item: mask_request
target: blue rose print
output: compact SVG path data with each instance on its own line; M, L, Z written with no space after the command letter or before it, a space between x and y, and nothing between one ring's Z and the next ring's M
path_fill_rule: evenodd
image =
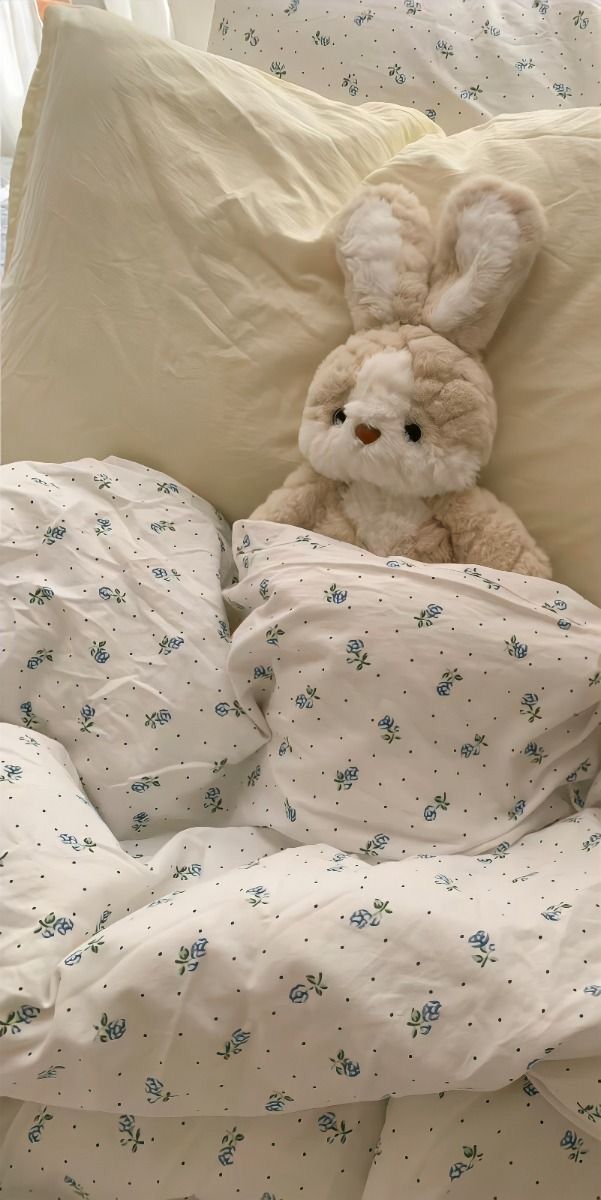
M446 888L447 891L458 891L460 890L455 880L453 880L445 874L437 874L435 877L435 883Z
M289 991L289 999L294 1003L303 1003L308 1000L310 991L314 991L317 996L321 997L327 988L328 985L324 982L322 972L320 972L316 975L310 974L305 977L306 982L297 984Z
M271 1093L265 1105L265 1110L269 1112L279 1112L284 1110L286 1102L294 1102L292 1097L288 1095L285 1092L281 1091L279 1092Z
M1 765L0 782L9 782L14 783L20 781L22 778L22 769L19 765L2 762Z
M187 972L195 972L199 965L199 961L205 956L208 943L208 939L204 937L200 937L189 947L181 946L178 955L175 960L175 964L178 968L178 974L182 975Z
M578 1136L575 1130L567 1129L560 1141L560 1146L569 1151L569 1159L576 1163L581 1162L587 1151L584 1147L584 1139Z
M258 781L261 775L261 768L259 764L250 772L247 778L247 787L254 787Z
M520 816L522 816L525 810L526 804L524 800L518 800L507 813L509 819L517 821Z
M367 652L364 648L364 642L360 639L352 639L347 642L346 649L347 655L346 662L354 666L357 671L360 671L367 667L371 666Z
M38 649L35 654L28 659L27 664L27 668L31 670L35 670L46 661L53 662L53 650Z
M135 814L132 819L132 828L137 833L141 832L148 826L150 818L148 812L142 811Z
M522 696L520 713L527 716L529 723L541 718L541 710L538 702L539 698L537 694L533 693L527 693Z
M390 841L389 835L382 833L377 833L367 841L366 845L360 848L359 853L363 853L372 857L376 857L380 851L386 847Z
M577 1104L577 1110L579 1115L584 1117L592 1123L594 1124L598 1121L601 1121L601 1104L592 1104L594 1103L583 1104L578 1101Z
M217 1156L219 1163L223 1166L228 1166L233 1164L236 1151L240 1142L244 1141L244 1135L239 1132L235 1125L232 1130L227 1132L223 1137L221 1142L222 1148Z
M145 1144L141 1134L141 1129L135 1125L135 1117L130 1114L125 1114L119 1118L118 1129L124 1136L120 1138L120 1145L128 1148L135 1154L139 1147Z
M345 1144L348 1138L353 1131L353 1128L347 1126L344 1120L339 1120L334 1112L325 1112L318 1117L317 1122L320 1131L327 1134L327 1142L331 1144L338 1140L341 1144Z
M10 1029L11 1034L17 1034L21 1032L23 1025L28 1025L40 1015L41 1009L35 1005L26 1004L13 1011L9 1012L5 1018L0 1020L0 1038L6 1035Z
M262 579L259 585L259 593L261 598L265 600L269 598L269 579Z
M94 640L89 651L91 657L100 664L106 663L110 657L110 653L106 648L106 641L102 640L98 641Z
M482 1159L483 1153L478 1151L477 1145L465 1145L463 1149L464 1160L454 1163L449 1170L449 1178L453 1181L461 1177L467 1171L473 1169L477 1162Z
M77 1182L74 1178L68 1175L65 1175L64 1180L65 1184L70 1187L78 1198L78 1200L90 1200L90 1196L88 1192L84 1190L81 1184Z
M541 914L545 919L551 922L556 922L560 920L562 915L562 910L566 910L572 908L571 904L562 901L556 904L548 906Z
M22 714L23 714L21 720L26 729L29 729L39 725L39 721L34 712L31 701L28 700L21 703L19 707Z
M131 786L131 791L137 794L147 792L151 787L160 788L160 781L158 776L143 776L142 778L133 782Z
M295 703L299 709L312 709L315 703L320 700L316 687L306 686L305 692L296 696Z
M290 805L289 801L285 798L284 805L284 809L286 818L291 822L295 822L297 818L297 813L295 808Z
M597 997L601 997L601 985L595 985L591 984L585 986L583 990L585 994L588 994Z
M336 584L332 584L324 593L327 602L334 605L339 605L344 604L348 596L348 591L338 588Z
M170 711L164 708L145 715L145 726L154 729L168 724L172 720L172 715Z
M43 606L48 601L54 598L55 593L54 593L53 589L47 586L39 586L34 589L34 591L29 593L29 603Z
M151 1104L162 1102L167 1102L177 1095L165 1089L165 1085L161 1080L156 1077L148 1076L145 1081L145 1089L147 1102Z
M272 667L270 666L257 665L254 669L254 679L260 679L273 680L274 676Z
M67 531L65 526L60 525L53 527L49 526L46 531L42 539L43 543L49 545L53 545L58 542L62 541Z
M213 814L219 811L223 811L223 808L220 788L216 786L210 786L205 793L203 804L204 808Z
M54 1078L57 1076L58 1071L67 1069L61 1065L53 1065L39 1072L36 1077L39 1080L44 1080Z
M101 517L98 517L95 529L96 536L106 536L112 531L112 527L110 519Z
M119 1040L126 1032L127 1027L125 1018L121 1018L110 1021L106 1012L101 1015L99 1026L94 1024L94 1029L96 1030L95 1039L105 1043L111 1041Z
M167 656L181 648L184 644L184 638L180 636L170 636L165 634L159 642L159 655L163 655Z
M267 630L266 637L266 641L268 645L279 646L279 639L285 635L285 631L276 625Z
M375 899L373 903L373 912L367 909L359 909L352 913L349 919L351 925L357 928L362 929L368 926L375 927L379 926L383 917L388 914L392 915L392 911L387 900L383 900Z
M432 803L426 806L423 814L426 821L430 822L435 820L440 812L444 812L448 810L450 802L447 798L446 791L435 797Z
M270 897L269 891L262 885L256 885L253 887L246 889L246 898L248 903L255 908L269 903Z
M488 746L486 739L484 734L475 734L474 739L472 743L464 743L461 747L461 756L465 758L480 756L481 749Z
M155 534L161 534L167 531L175 532L175 524L171 521L164 519L162 520L151 523L150 528Z
M179 494L180 489L177 484L171 481L162 481L157 483L157 492L167 494L171 493L175 494Z
M436 688L437 694L442 697L448 697L451 693L455 683L463 680L463 677L456 668L446 670L443 674L442 677Z
M338 791L343 790L349 790L359 777L359 772L357 767L352 766L345 769L337 771L334 780Z
M88 733L92 731L94 724L94 719L96 711L94 707L88 704L82 706L79 719L79 727L81 732Z
M114 600L118 605L126 603L126 597L125 593L122 593L119 588L114 588L103 586L98 589L99 595L102 599L109 600Z
M432 1024L439 1019L442 1006L441 1002L437 1001L429 1001L424 1004L421 1010L417 1008L412 1008L410 1019L407 1024L412 1030L412 1038L415 1038L418 1034L427 1035L431 1032Z
M428 627L432 626L435 620L437 620L444 611L442 606L437 604L429 604L425 609L421 610L419 614L413 618L417 623L418 628Z
M381 734L382 739L389 744L393 744L395 741L400 740L400 732L399 727L394 718L388 714L378 720L378 728L382 731Z
M221 1057L226 1061L230 1059L232 1055L237 1055L242 1051L243 1047L249 1040L251 1036L250 1031L245 1031L240 1028L232 1033L226 1042L223 1050L217 1051L217 1055Z
M177 865L172 877L176 879L186 880L192 878L198 878L202 872L202 864L194 863L189 866L178 866Z
M531 741L524 748L523 753L526 757L530 758L531 762L538 765L541 765L544 759L549 756L544 751L543 747L535 742Z
M73 921L65 917L56 917L53 911L43 918L40 918L38 926L34 930L35 934L41 933L42 937L46 939L53 938L56 934L63 936L70 932L74 927Z
M232 705L226 702L219 702L215 707L215 712L217 716L224 717L233 714L236 718L245 715L245 710L236 699Z
M281 758L288 753L292 753L292 748L290 743L288 737L285 737L278 747L278 754Z
M28 1132L28 1141L31 1143L38 1143L42 1137L46 1123L51 1121L53 1118L52 1114L48 1113L45 1105L34 1119L34 1121Z
M64 845L68 846L77 853L86 850L93 854L97 844L90 838L85 836L82 842L74 835L64 832L58 835L60 840Z
M348 1057L343 1049L337 1052L336 1057L330 1057L329 1060L337 1074L349 1077L357 1077L360 1073L360 1068L359 1064Z
M493 963L498 960L493 956L496 947L490 940L489 935L486 931L480 930L470 936L468 940L471 946L477 949L477 953L472 955L472 959L483 968L489 961Z
M113 481L105 472L93 476L94 482L98 483L98 490L102 490L105 488L109 488Z
M517 659L522 659L526 657L528 653L528 645L525 643L520 641L514 633L510 639L505 641L505 645L508 655Z

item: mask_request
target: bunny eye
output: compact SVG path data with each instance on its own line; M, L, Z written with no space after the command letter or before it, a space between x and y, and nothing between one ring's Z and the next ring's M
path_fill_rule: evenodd
M405 425L405 435L408 441L415 443L419 442L422 436L422 432L421 428L418 424L410 423Z
M343 424L346 420L346 414L343 409L338 409L333 413L332 420L332 424L339 426Z

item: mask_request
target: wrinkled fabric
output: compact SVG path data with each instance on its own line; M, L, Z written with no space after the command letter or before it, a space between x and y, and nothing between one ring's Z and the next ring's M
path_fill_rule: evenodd
M0 1048L5 1095L1 1184L18 1200L388 1200L427 1182L430 1195L444 1197L457 1180L468 1197L494 1187L501 1200L543 1186L549 1196L575 1178L582 1200L594 1200L601 1165L598 1053L601 1035L599 611L575 594L546 582L477 569L390 562L303 531L252 521L233 531L240 580L227 599L248 613L216 671L225 695L219 730L193 708L206 684L201 670L184 689L198 729L230 751L210 787L195 785L196 809L186 822L168 789L152 788L155 812L124 838L116 834L121 819L92 796L53 727L70 719L48 706L42 723L29 708L0 727L0 860L3 904ZM92 486L123 497L128 523L115 521L107 536L108 561L132 555L130 520L156 515L157 482L172 482L134 464L93 462L4 468L9 506L19 515L4 549L3 590L11 595L18 633L6 646L24 674L20 625L35 641L40 629L18 600L31 581L14 569L19 553L44 531L50 492L68 515L86 514ZM201 624L222 554L228 563L227 530L204 504L183 490L167 493L184 616ZM88 588L84 569L72 582L63 636L33 672L40 677L38 710L57 687L46 666L58 671L77 627L77 599ZM132 690L128 708L134 773L143 774L149 735L142 720L146 696ZM240 727L266 730L266 743L233 760ZM192 554L189 519L227 548ZM52 590L66 534L49 547L42 584ZM118 655L100 666L123 687ZM150 610L135 610L143 628L153 629ZM109 761L115 739L98 729ZM110 601L98 609L108 635ZM172 715L185 736L186 709Z

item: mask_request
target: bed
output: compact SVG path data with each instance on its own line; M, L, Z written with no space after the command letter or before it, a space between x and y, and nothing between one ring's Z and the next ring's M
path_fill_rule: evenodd
M540 1194L598 1200L601 1173L600 692L601 685L596 327L599 118L591 108L510 115L450 136L413 105L340 103L240 63L176 46L92 10L50 12L14 165L4 302L4 384L0 606L5 650L0 661L0 872L4 900L0 1008L2 1076L0 1187L10 1200L236 1200L395 1200L399 1195L511 1200ZM477 563L441 567L378 557L298 528L248 520L249 511L290 469L303 393L317 361L346 334L348 318L332 246L332 222L363 180L405 182L434 213L450 185L478 168L529 183L544 203L550 230L540 260L488 356L501 414L488 482L519 511L554 560L553 582L483 571Z

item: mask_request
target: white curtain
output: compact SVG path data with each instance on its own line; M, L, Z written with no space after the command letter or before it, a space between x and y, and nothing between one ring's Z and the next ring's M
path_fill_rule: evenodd
M22 107L40 49L42 28L35 0L0 0L0 144L2 157L12 159L20 127ZM130 20L147 32L164 37L171 37L201 49L206 49L216 0L74 0L79 4L90 4Z
M0 121L1 153L3 158L12 158L20 126L23 100L38 57L41 40L41 24L34 0L0 0Z

